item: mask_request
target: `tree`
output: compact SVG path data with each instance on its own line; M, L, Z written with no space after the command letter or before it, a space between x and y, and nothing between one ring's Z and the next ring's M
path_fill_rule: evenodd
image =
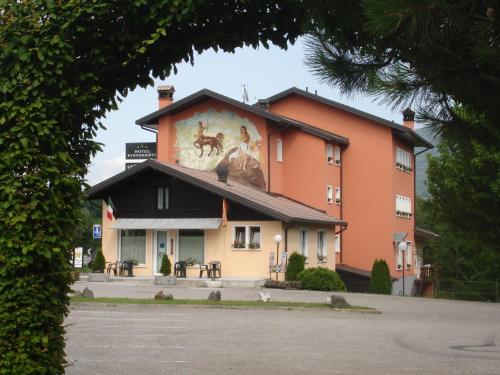
M372 269L369 290L370 293L381 294L385 294L390 295L392 291L392 282L388 266L385 260L381 259L382 260L375 260Z
M171 274L171 263L167 255L165 253L162 258L161 266L160 269L160 273L165 276L167 276Z
M298 279L298 275L305 269L305 265L306 257L296 252L293 252L290 256L289 258L287 267L286 272L286 280L291 281L299 280Z
M192 62L194 51L201 52L210 48L232 51L244 45L267 47L269 41L284 48L301 34L307 15L299 2L270 1L218 0L127 0L119 2L108 0L86 2L78 0L58 1L41 0L11 1L1 0L0 5L0 109L0 230L0 374L56 374L64 372L64 329L62 324L68 312L70 275L69 250L73 245L84 180L91 157L101 148L93 139L107 112L116 108L118 100L137 86L145 87L152 84L152 76L163 79L175 70L175 64L183 60Z
M105 258L103 254L102 250L99 249L92 263L92 271L101 273L104 272L106 263Z
M470 0L458 2L434 0L410 1L359 0L355 1L339 1L315 6L312 10L315 21L315 28L309 41L307 63L321 80L337 86L346 94L360 93L373 95L383 102L402 107L412 105L416 107L420 120L430 123L446 137L473 138L484 144L498 145L500 140L500 107L496 104L500 94L500 40L499 5L497 1L482 2ZM457 103L467 106L470 111L485 117L477 127L466 121L455 111Z

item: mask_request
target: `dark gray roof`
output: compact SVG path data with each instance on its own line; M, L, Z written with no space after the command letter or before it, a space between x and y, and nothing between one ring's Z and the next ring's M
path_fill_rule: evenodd
M421 228L416 227L415 230L414 234L415 236L416 237L428 240L434 240L440 237L439 235L432 231Z
M147 169L152 169L177 178L181 180L248 207L274 218L288 223L297 222L347 226L347 223L326 214L326 213L282 196L271 195L264 191L229 179L227 184L218 180L216 173L191 169L174 164L149 159L90 188L86 194L88 199L99 198L99 193L128 178Z
M238 101L217 93L207 89L204 89L171 104L137 120L136 125L147 126L157 125L160 117L167 115L172 115L181 112L194 105L210 99L217 100L247 111L272 121L276 126L285 127L290 127L295 128L307 133L329 141L341 144L348 144L350 140L341 136L315 127L311 125L282 116Z
M272 103L280 100L291 95L298 95L327 105L353 114L373 121L382 125L388 126L393 129L394 134L413 144L417 147L422 147L433 148L433 145L414 131L404 126L371 114L326 98L308 92L294 87L292 87L261 101Z

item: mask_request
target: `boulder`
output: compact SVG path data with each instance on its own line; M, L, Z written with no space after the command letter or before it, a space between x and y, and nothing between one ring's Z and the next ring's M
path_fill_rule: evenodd
M350 305L343 296L335 295L333 295L329 298L331 298L331 306L334 308L345 308L350 306Z
M93 291L86 287L85 287L82 293L82 297L87 298L94 298L94 296Z
M220 301L221 299L221 292L219 291L211 291L208 297L208 301Z
M259 292L259 295L260 301L264 302L268 302L271 301L271 297L270 293L264 292Z
M157 300L173 300L173 295L170 293L165 294L162 289L155 295L154 299Z

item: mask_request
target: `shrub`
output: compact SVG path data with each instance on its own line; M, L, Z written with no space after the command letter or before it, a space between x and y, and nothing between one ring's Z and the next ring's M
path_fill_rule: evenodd
M375 260L372 270L369 288L369 293L382 294L391 294L392 288L392 283L388 265L387 265L386 261L381 259L382 260Z
M102 250L98 250L97 254L92 263L92 271L95 272L104 272L105 266L105 258L102 252Z
M171 274L171 263L167 255L165 253L162 258L161 266L160 269L160 273L165 276L167 276Z
M317 268L310 268L303 271L298 275L298 280L301 281L301 288L306 289L324 291L346 291L346 288L343 282L335 271L324 268L319 267Z
M294 281L298 280L298 275L305 269L305 265L306 257L296 252L293 252L290 256L288 262L288 264L286 272L286 280L290 281Z

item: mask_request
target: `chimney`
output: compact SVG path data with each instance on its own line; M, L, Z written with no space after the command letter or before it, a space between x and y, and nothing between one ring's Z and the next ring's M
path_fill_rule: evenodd
M215 169L216 172L218 177L218 181L222 182L227 183L227 179L229 174L229 169L228 165L224 163L219 163Z
M159 109L163 108L169 105L173 102L173 97L175 90L174 86L170 85L162 85L157 87L157 92L158 90Z
M260 109L268 111L267 110L269 109L270 105L270 104L269 100L261 99L259 99L257 103L257 107Z
M403 125L411 129L414 129L414 122L415 112L410 109L411 108L407 108L402 112L403 116Z

